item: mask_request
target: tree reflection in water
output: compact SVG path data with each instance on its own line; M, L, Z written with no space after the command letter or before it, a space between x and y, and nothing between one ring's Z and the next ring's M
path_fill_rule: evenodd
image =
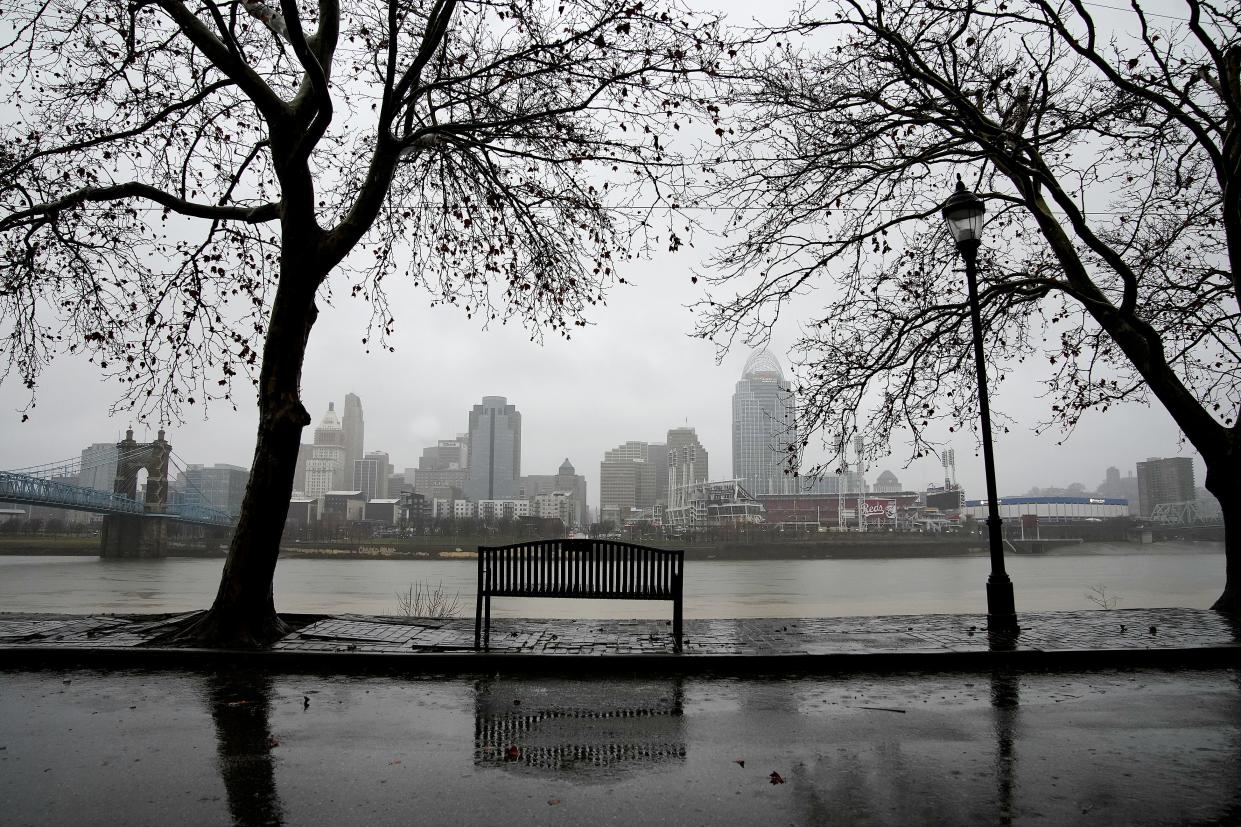
M269 721L273 682L271 675L223 670L207 676L207 699L215 727L219 770L226 789L229 808L235 825L279 825L283 823L283 813L275 781L275 759L271 751L277 744L272 734Z

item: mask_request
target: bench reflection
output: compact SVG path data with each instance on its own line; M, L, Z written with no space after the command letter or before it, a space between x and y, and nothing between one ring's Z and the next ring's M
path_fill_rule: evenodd
M665 763L684 761L687 749L683 711L684 692L681 677L661 680L634 680L630 681L490 679L476 684L474 758L475 766L576 773L584 777L595 771L607 770L610 778L618 771L656 769Z

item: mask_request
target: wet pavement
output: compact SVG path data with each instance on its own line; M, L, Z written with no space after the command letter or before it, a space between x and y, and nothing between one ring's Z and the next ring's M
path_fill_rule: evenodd
M1241 824L1241 636L1226 617L1199 609L1023 613L1017 639L988 636L983 615L757 620L685 620L685 651L674 653L668 624L660 621L494 619L489 652L473 652L473 618L290 617L299 628L260 654L179 649L160 642L190 616L0 615L0 819L6 824L698 824Z
M1085 824L1100 825L1235 824L1241 822L1241 673L1234 669L1055 672L992 671L890 675L852 674L754 679L667 676L594 679L566 676L459 675L441 678L280 673L231 668L198 670L0 670L0 811L6 824L506 824Z
M725 669L729 663L797 663L799 668L836 663L847 668L865 668L866 663L906 664L914 668L952 668L989 665L996 654L1054 664L1089 662L1093 659L1136 665L1163 663L1159 656L1208 656L1229 665L1241 663L1241 630L1224 616L1205 609L1130 609L1020 614L1021 632L1016 638L988 636L983 615L932 615L853 618L685 620L683 652L675 653L667 620L493 619L488 652L474 651L474 618L425 619L350 615L296 618L298 627L261 656L270 661L293 661L296 654L344 668L367 655L385 659L403 657L412 666L433 670L478 670L490 663L558 662L600 656L612 666L638 662L691 669L698 663ZM160 641L190 616L40 615L0 613L0 664L24 656L128 652L136 656L170 652Z

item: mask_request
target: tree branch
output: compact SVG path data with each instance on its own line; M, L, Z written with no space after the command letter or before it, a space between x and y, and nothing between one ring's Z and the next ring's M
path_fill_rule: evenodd
M251 224L265 223L279 218L280 208L278 204L271 203L250 207L214 205L193 202L179 198L150 185L138 181L109 186L79 189L56 200L13 212L0 219L0 233L17 226L53 216L59 212L77 207L87 203L117 201L134 198L150 200L178 214L189 217L228 221L238 221Z

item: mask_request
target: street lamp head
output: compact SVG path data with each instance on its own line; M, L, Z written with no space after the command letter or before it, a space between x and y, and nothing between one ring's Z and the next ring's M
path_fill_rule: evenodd
M976 195L966 190L964 183L958 175L956 190L943 205L942 214L950 234L958 247L969 244L978 245L981 240L985 203Z

